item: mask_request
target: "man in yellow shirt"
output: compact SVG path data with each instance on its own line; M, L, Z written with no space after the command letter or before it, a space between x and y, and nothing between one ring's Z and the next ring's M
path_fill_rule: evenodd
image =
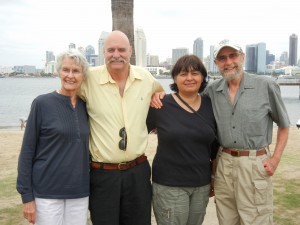
M151 225L151 185L150 178L151 172L149 163L144 153L146 149L147 145L148 136L146 124L146 119L152 94L163 89L159 82L146 70L129 64L132 51L128 38L125 34L119 31L114 31L109 34L104 43L104 55L106 65L98 67L91 68L87 75L87 79L81 86L80 96L86 101L87 108L89 116L90 130L90 148L91 156L90 187L90 199L89 208L93 225Z

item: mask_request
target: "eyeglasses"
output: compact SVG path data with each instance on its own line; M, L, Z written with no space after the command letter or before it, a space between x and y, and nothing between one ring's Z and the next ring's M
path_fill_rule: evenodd
M127 143L127 134L124 126L123 128L121 128L119 132L119 136L122 138L119 142L119 149L125 151L126 151Z
M241 56L241 52L236 52L234 53L230 53L227 57L226 55L222 55L217 57L216 58L217 61L222 63L226 62L228 58L232 60L236 60L237 59L240 54Z

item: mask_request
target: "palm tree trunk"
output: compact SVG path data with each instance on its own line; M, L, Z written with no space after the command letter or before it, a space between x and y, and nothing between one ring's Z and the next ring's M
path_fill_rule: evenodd
M123 32L128 36L132 50L132 56L130 62L133 65L137 64L136 63L135 55L134 40L134 27L133 16L134 0L111 0L112 20L113 25L112 26L112 30L119 30Z

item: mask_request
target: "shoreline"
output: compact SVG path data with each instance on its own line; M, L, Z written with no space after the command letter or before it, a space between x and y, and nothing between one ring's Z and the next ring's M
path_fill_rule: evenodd
M1 127L0 125L0 131L23 131L25 130L21 130L20 127L21 126L5 126Z

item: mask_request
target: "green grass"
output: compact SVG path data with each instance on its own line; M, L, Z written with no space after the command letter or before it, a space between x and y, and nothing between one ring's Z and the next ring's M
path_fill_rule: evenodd
M274 225L298 225L300 220L300 179L289 179L286 175L286 170L278 171L273 177L274 191ZM14 174L0 180L0 199L3 203L7 199L17 198L19 202L9 205L9 204L4 208L0 209L0 225L19 225L24 224L24 219L22 213L22 204L17 204L22 201L20 200L19 195L16 190L16 175ZM281 165L283 168L283 165L289 165L295 167L294 173L299 173L299 161L298 157L291 155L282 158Z
M22 216L22 205L18 205L12 208L8 208L2 209L0 211L0 224L3 225L18 225L23 223L24 222L24 218Z
M295 179L286 179L281 175L276 177L274 180L274 221L276 225L298 225L300 217L300 191L299 187L300 185L300 181Z
M278 169L273 177L274 193L274 214L274 225L299 225L300 217L300 182L299 178L300 168L300 160L298 151L291 154L283 154Z
M18 194L16 190L16 178L15 176L11 176L4 179L0 180L1 185L0 186L0 198L7 198L12 196L16 196Z
M293 220L289 218L281 218L275 215L274 216L273 221L274 219L274 224L279 225L298 225L295 221L291 221Z
M291 164L295 165L299 165L300 161L300 158L299 160L298 156L292 155L282 155L280 162L280 164L288 164L293 165Z
M275 187L274 194L276 197L275 201L274 199L274 204L279 205L287 209L294 210L292 209L300 208L300 191L299 189L300 185L300 181L298 180L285 180L287 181L281 183L280 188L281 190L283 189L284 191L277 191L277 189Z
M3 225L17 225L21 224L25 221L24 220L22 212L22 204L16 205L14 204L13 206L0 209L0 224ZM0 200L5 201L5 199L15 198L15 197L19 196L18 192L16 190L16 176L14 175L12 176L7 177L4 179L0 180L1 185L0 186Z

